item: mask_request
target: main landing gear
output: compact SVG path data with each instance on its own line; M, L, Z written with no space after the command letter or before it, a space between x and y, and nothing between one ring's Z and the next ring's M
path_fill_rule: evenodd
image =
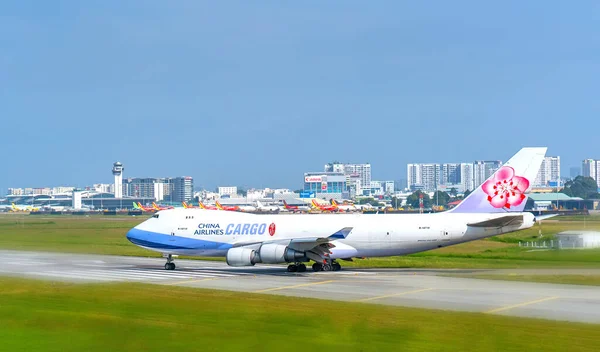
M173 263L173 258L171 254L169 254L165 257L167 258L167 262L164 267L165 267L165 270L175 270L176 266L174 262Z
M288 265L287 270L289 272L305 272L306 270L306 265L302 263L294 263L296 264L292 264Z
M316 262L312 265L312 268L314 272L325 271L340 271L341 269L341 265L335 261L331 260L332 261L325 261L324 263Z

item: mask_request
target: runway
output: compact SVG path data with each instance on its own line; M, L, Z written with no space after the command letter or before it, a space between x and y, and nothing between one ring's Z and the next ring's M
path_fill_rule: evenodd
M287 273L284 266L265 265L247 268L229 268L224 262L185 260L176 260L177 270L167 271L163 269L165 259L37 252L8 251L0 250L4 262L0 269L0 275L60 281L96 283L123 282L137 282L239 291L376 304L453 310L581 322L600 323L600 287L590 286L549 284L448 277L447 274L459 274L505 272L505 270L370 269L344 269L339 272L325 272ZM600 274L600 270L587 269L588 273ZM522 272L532 273L531 269ZM516 273L520 270L509 270Z

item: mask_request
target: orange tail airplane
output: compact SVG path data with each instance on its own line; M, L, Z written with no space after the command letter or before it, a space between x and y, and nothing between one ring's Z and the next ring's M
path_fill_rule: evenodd
M153 207L147 207L143 206L139 201L137 204L140 209L146 212L153 212L157 210Z
M182 202L183 207L187 209L200 208L199 206L195 206L192 204L191 203L189 204L185 202Z
M216 205L219 210L234 211L239 211L239 207L237 206L225 206L221 205L218 201L215 201Z
M322 211L331 212L339 211L339 208L336 206L330 205L326 205L320 204L315 200L313 198L312 204L318 209Z
M174 207L169 206L167 207L160 206L158 205L154 202L152 202L153 208L158 211L161 210L173 209Z
M207 210L218 210L218 208L216 206L208 205L203 204L205 203L199 202L200 209L201 208Z

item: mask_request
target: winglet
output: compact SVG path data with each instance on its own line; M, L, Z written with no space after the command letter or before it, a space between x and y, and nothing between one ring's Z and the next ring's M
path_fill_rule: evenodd
M352 231L353 227L345 227L331 235L327 238L334 239L345 239L351 231Z

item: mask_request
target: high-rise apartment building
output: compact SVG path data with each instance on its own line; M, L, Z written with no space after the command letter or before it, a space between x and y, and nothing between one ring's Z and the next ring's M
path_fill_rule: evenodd
M558 183L560 180L560 157L546 156L543 160L538 173L534 181L533 185L543 187L548 186L552 183Z
M502 165L502 161L495 160L493 161L475 161L473 164L473 182L474 182L473 186L474 188L478 187L496 172Z
M600 189L600 160L594 159L585 159L582 163L582 176L586 177L590 177L596 180L598 186Z

